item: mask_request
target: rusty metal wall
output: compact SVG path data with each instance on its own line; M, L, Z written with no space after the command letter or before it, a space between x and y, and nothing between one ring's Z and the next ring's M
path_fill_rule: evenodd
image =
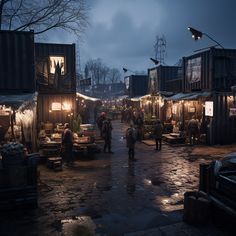
M0 93L20 93L35 92L35 79L34 56L34 36L33 31L26 32L6 31L0 31Z
M59 93L72 93L76 92L76 67L75 48L75 44L63 44L41 43L35 43L35 59L37 64L41 61L49 61L49 56L64 56L65 58L65 74L66 75L62 76L64 80L65 76L67 81L68 81L68 86L65 86L59 89L55 88L52 88L48 86L38 87L38 91L41 93L46 93L50 92L55 93L61 92ZM38 79L37 77L36 80Z
M208 50L203 52L197 53L188 57L183 57L183 74L184 72L183 81L183 91L185 92L198 91L202 90L203 91L209 91L213 90L218 91L230 91L230 87L236 83L236 49L220 49L212 48ZM187 64L188 60L196 59L197 58L201 58L200 80L196 82L189 82L187 75Z
M50 94L39 94L38 97L37 106L37 110L38 126L41 122L45 122L44 123L48 121L54 123L66 123L70 122L70 116L67 116L71 113L75 116L77 111L76 108L76 95L74 94L60 94L56 95ZM53 111L51 110L51 106L52 102L57 102L62 103L65 101L72 104L72 108L71 112L64 111Z

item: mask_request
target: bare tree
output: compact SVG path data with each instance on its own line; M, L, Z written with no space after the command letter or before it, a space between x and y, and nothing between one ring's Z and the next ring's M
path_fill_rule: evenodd
M109 78L112 84L117 82L120 81L121 77L121 74L119 70L115 68L111 68L113 69L110 69L109 76Z
M34 34L40 34L53 29L62 29L76 35L80 35L84 30L88 24L88 8L86 5L86 0L20 0L0 0L0 29L19 31L28 30L34 30Z
M101 75L103 79L103 84L106 84L107 78L108 75L110 71L109 67L103 64L101 70Z
M99 58L97 59L92 59L88 60L85 66L87 68L87 72L91 78L94 84L100 84L100 81L102 77L102 72L103 64L101 59Z

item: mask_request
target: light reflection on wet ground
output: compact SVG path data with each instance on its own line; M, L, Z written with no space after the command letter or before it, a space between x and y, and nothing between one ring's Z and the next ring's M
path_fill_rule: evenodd
M17 230L23 235L38 234L42 233L50 235L58 235L62 230L63 226L61 222L66 219L74 219L79 220L75 217L86 216L93 221L96 226L96 232L102 234L109 233L113 235L121 235L126 232L130 232L165 225L172 223L181 221L182 217L183 201L183 194L187 191L198 189L199 163L206 162L206 158L194 158L194 160L189 157L186 147L171 147L164 144L162 152L155 152L154 146L150 146L137 142L136 153L137 162L129 162L127 156L127 150L123 136L126 128L117 122L114 122L113 139L112 143L114 154L98 154L92 158L79 158L73 167L64 167L62 172L56 172L49 170L43 165L39 166L40 175L39 194L38 202L40 208L33 210L25 211L15 211L5 214L1 217L0 232L8 232L10 236Z

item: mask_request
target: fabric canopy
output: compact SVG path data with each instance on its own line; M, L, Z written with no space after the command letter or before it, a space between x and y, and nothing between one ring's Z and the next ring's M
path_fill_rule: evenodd
M211 95L211 93L209 92L194 92L190 93L178 93L172 96L165 98L163 99L170 101L188 100L197 100L199 98L203 97L207 98L205 97L210 97Z
M37 91L36 93L18 94L14 94L0 95L0 105L5 105L10 106L16 109L23 109L30 104L34 104L37 100Z
M77 97L80 97L86 100L95 101L99 101L102 99L90 97L86 95L82 94L78 92L76 94Z

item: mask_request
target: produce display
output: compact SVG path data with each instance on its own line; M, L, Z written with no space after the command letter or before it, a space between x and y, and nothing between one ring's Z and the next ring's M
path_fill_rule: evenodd
M25 158L24 151L24 147L21 143L15 142L12 142L5 144L2 146L0 151L2 156L2 166L7 168L8 167L19 165L23 165L24 163Z
M18 142L11 142L6 144L5 144L2 146L0 151L2 156L14 155L17 154L22 153L24 152L24 148L23 144L22 144Z

